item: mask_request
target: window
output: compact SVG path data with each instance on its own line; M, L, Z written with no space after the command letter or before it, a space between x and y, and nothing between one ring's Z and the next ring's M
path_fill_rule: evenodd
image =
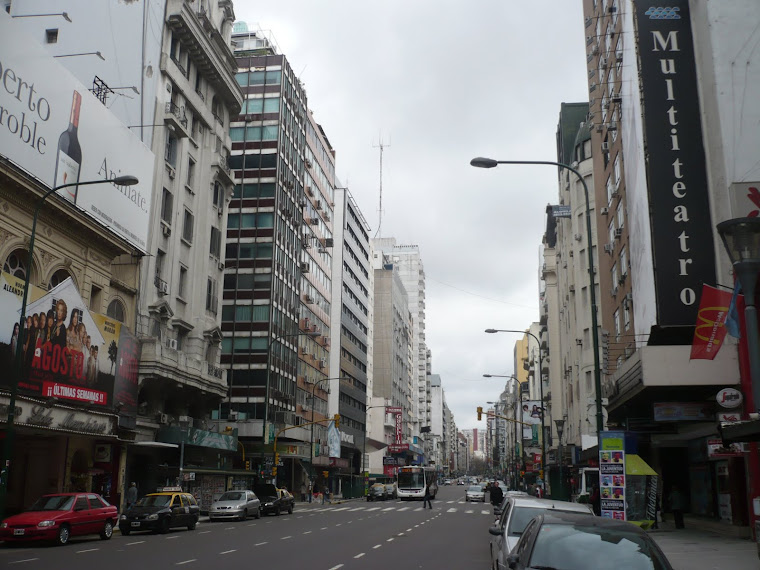
M613 196L616 190L616 188L613 183L612 179L609 175L606 182L606 186L608 203L609 204L612 202Z
M194 216L189 210L185 209L183 227L182 239L187 242L192 244L193 237L194 227Z
M218 259L220 257L221 243L221 231L217 228L212 226L210 233L210 247L209 254Z
M621 330L620 315L620 311L616 309L613 316L615 332L616 337L616 341L620 341Z
M623 207L622 202L618 205L616 214L617 218L617 222L618 228L623 228L624 226L624 211Z
M183 350L183 346L188 334L187 330L186 330L182 328L178 328L176 341L177 339L177 350Z
M216 280L209 277L207 280L207 289L206 304L205 308L209 311L216 315L218 311L217 284Z
M3 271L23 280L27 280L27 267L28 253L26 250L18 249L12 252L5 261L3 265Z
M621 167L620 154L615 156L614 165L614 177L616 188L619 184L621 179Z
M58 269L51 277L49 283L48 290L52 289L60 284L70 277L70 275L67 270L63 269Z
M174 134L169 133L167 137L165 151L165 160L171 167L176 167L176 163L178 146L178 140Z
M80 510L89 510L89 507L87 499L85 496L78 496L75 502L74 509L75 511Z
M618 270L617 263L613 264L611 271L612 285L612 289L617 289L618 285Z
M223 210L224 206L225 198L225 190L223 186L217 181L214 182L213 198L213 202L214 206L220 210Z
M624 327L625 331L631 330L630 329L631 324L630 321L630 309L628 303L626 303L623 307L623 319Z
M195 160L189 156L188 161L187 181L186 183L188 188L192 190L194 188L195 176L195 170L196 164Z
M274 217L273 213L261 212L263 213L254 213L232 214L228 215L228 228L232 229L245 228L274 228Z
M614 218L610 223L608 228L609 244L613 244L615 240L615 227Z
M178 293L178 297L182 298L186 298L187 276L188 270L185 266L180 266L179 279Z
M120 322L125 322L125 309L123 304L119 300L115 299L109 303L106 314L109 317Z
M158 249L155 257L156 259L156 276L160 278L163 272L163 268L165 260L165 252Z
M625 246L623 246L620 253L620 268L622 276L628 274L627 259L627 251Z
M222 309L222 320L228 322L267 322L269 319L269 305L225 305Z
M101 308L102 296L102 289L96 285L92 285L91 287L89 309L95 312L100 312Z
M171 225L172 220L173 196L171 192L167 189L163 188L162 196L161 211L161 219L168 224Z
M57 43L58 37L58 29L47 29L45 33L46 41L46 43L50 44L54 44Z

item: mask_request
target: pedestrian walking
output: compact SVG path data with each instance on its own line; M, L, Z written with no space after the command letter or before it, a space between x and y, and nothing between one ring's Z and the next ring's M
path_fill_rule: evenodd
M136 503L138 496L138 491L135 482L131 482L130 487L126 494L126 506L128 511Z
M307 489L305 482L302 482L300 489L301 502L305 502L306 501L306 497Z
M490 489L489 494L491 503L495 507L499 507L503 500L503 491L499 486L499 482L494 482Z
M595 515L601 516L601 507L600 509L601 504L600 499L601 499L599 487L598 485L593 485L591 494L590 495L590 502Z
M675 526L677 529L681 529L685 528L683 516L684 500L683 495L679 489L678 485L673 485L669 497L670 508L673 514Z
M425 488L424 495L423 503L423 507L424 509L427 504L432 511L432 497L430 491L430 487L428 483Z

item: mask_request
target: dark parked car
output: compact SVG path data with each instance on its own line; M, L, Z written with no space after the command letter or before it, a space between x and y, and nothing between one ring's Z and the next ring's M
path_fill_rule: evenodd
M171 528L180 527L185 527L189 530L194 530L200 515L200 508L193 496L188 493L177 491L165 491L146 495L138 500L136 504L120 517L119 528L122 534L126 536L131 532L148 530L156 532L167 533Z
M61 493L42 496L28 509L23 513L9 517L0 524L0 540L11 542L42 540L49 540L61 545L67 544L70 537L98 533L103 540L110 540L118 515L117 509L99 495L92 493Z
M545 512L529 522L512 552L506 558L507 567L516 570L532 568L560 568L564 570L586 570L592 568L619 568L629 570L672 570L672 566L654 541L639 527L627 522L611 519L557 511ZM500 563L498 569L506 569Z
M261 510L263 514L273 513L278 516L283 512L293 513L295 501L294 496L286 490L282 489L278 489L272 484L259 484L254 490L261 503Z

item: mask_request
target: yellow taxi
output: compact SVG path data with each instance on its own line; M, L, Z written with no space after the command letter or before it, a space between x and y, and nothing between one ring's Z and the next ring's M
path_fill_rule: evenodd
M185 527L189 530L195 530L200 514L200 508L196 500L191 494L182 491L180 487L165 487L161 491L146 495L138 500L133 507L120 517L119 528L122 534L126 536L133 531L142 531L149 530L154 532L167 533L171 528Z

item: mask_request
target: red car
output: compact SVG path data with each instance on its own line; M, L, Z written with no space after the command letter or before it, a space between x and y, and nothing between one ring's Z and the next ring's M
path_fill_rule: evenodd
M18 541L49 540L61 545L66 544L72 536L99 534L102 540L107 540L111 538L114 526L118 520L117 508L106 501L99 495L94 493L61 493L41 496L26 512L6 518L0 525L0 541Z

